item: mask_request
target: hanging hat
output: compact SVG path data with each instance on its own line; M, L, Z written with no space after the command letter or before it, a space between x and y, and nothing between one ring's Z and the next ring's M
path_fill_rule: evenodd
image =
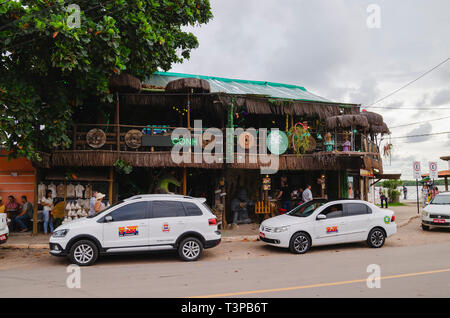
M99 192L96 194L96 200L99 200L104 198L105 196L105 195Z

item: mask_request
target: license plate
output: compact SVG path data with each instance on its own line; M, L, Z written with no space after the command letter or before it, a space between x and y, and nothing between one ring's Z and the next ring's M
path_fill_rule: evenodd
M262 232L260 232L260 236L261 238L265 238L265 234Z
M447 221L444 219L433 219L433 223L444 223Z
M0 241L6 240L6 235L0 235Z

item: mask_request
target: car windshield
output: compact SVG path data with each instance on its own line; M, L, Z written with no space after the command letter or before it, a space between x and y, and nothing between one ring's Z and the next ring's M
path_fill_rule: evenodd
M90 215L86 218L92 218L97 216L103 214L108 211L113 207L117 206L117 205L122 203L125 201L121 200L114 204L97 213L92 214L94 215Z
M307 202L306 202L294 208L294 209L287 213L289 215L299 217L307 217L311 215L317 208L328 202L325 200L312 200Z
M430 204L443 205L450 205L450 195L438 195L434 197L434 198L430 203Z

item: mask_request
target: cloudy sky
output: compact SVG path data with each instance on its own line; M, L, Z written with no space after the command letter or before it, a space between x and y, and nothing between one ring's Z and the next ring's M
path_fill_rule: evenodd
M214 18L209 24L191 30L198 36L200 47L193 52L189 61L175 66L171 71L205 75L277 82L300 85L317 94L336 101L369 105L418 77L450 56L450 0L398 0L394 1L336 0L211 0ZM384 160L385 172L402 172L402 178L412 178L412 160L421 160L423 170L428 170L428 161L438 161L440 169L448 169L448 163L440 160L439 156L450 155L450 134L439 135L426 138L395 138L416 134L450 131L450 119L426 122L435 118L450 117L450 61L408 87L375 105L381 107L412 108L408 109L389 109L377 108L369 109L381 113L390 127L418 122L419 124L392 129L391 141L394 146L392 160ZM367 20L373 24L372 15L375 11L367 11L370 4L376 4L380 10L380 28L368 28ZM435 110L444 107L448 109Z

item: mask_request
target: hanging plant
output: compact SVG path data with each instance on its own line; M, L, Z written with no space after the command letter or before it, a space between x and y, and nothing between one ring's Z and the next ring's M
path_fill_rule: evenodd
M295 154L304 154L313 150L316 146L315 140L309 133L307 125L303 124L299 122L289 129L287 133L290 140L291 146Z
M122 159L119 159L115 161L114 165L115 169L119 174L123 174L128 175L133 171L133 168L131 164L126 162Z

